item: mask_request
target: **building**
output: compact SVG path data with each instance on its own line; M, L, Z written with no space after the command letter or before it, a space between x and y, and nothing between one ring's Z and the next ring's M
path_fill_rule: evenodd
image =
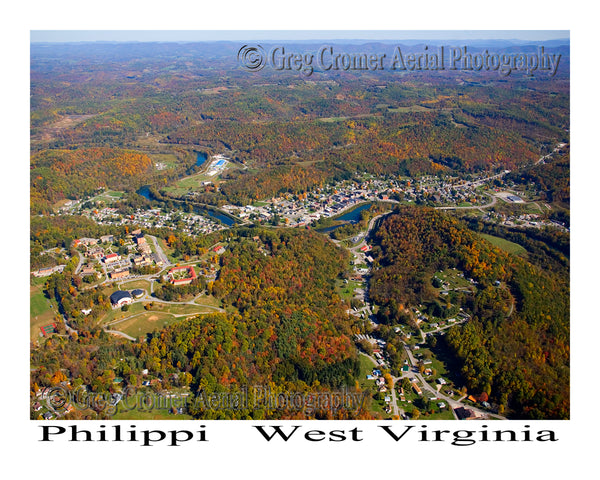
M103 235L105 236L101 236L100 239L101 243L113 243L114 241L114 236L112 235Z
M134 299L138 299L144 296L145 291L142 289L133 289L131 293Z
M56 272L60 273L64 270L65 266L66 265L56 265L58 266L50 267L45 267L33 272L30 272L36 277L43 277L51 275Z
M459 407L455 409L454 410L454 411L459 420L468 420L472 419L477 418L473 411L469 409L463 407Z
M92 238L80 238L77 243L77 245L80 244L87 246L90 246L95 245L98 243L98 239Z
M133 301L131 294L127 291L123 291L119 290L111 294L110 298L111 304L115 307L120 307L127 304L131 304Z
M110 273L110 278L113 279L118 279L127 277L130 274L129 269L122 269L124 270L115 271Z
M50 274L54 273L54 268L52 267L44 267L46 268L41 268L35 272L33 272L33 275L36 277L42 277L52 275Z
M97 275L98 272L94 269L94 267L90 265L86 265L81 269L80 273L82 276L93 275Z
M144 254L150 254L151 252L151 248L149 244L147 243L140 243L142 244L138 244L138 250Z
M111 264L117 262L121 260L121 258L118 254L114 253L110 253L112 254L106 255L103 259L104 263L107 264Z
M174 285L186 285L190 283L197 278L195 271L193 266L179 266L171 269L167 275L167 279ZM185 272L183 271L187 272L187 276L183 277L180 276L180 272Z
M136 267L140 267L147 266L152 264L152 259L147 257L143 255L138 255L133 258L133 262Z

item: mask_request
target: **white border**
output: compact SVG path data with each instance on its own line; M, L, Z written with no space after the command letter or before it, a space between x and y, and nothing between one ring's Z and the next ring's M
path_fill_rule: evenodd
M86 4L78 1L30 2L10 7L5 17L9 26L3 30L3 91L9 99L2 117L4 139L10 145L5 154L5 201L8 205L2 249L8 260L9 282L4 281L5 331L4 366L9 375L2 404L3 415L9 418L9 428L1 433L9 445L5 456L11 464L20 458L15 453L23 451L30 463L17 463L21 470L30 469L37 474L52 473L96 478L112 475L133 474L153 478L183 474L204 475L211 474L260 476L297 478L300 471L321 477L331 474L422 477L441 475L452 478L476 475L485 478L505 478L509 473L555 479L577 472L593 474L591 448L596 446L597 393L595 347L598 331L594 300L597 258L593 224L595 219L594 182L598 179L594 140L598 137L594 120L586 115L587 107L597 115L597 50L590 34L598 29L591 22L594 14L563 2L552 1L532 4L511 0L499 3L430 1L425 4L344 2L336 4L307 0L294 4L254 2L228 2L224 5L201 2L128 2L111 0ZM439 444L412 443L404 447L390 442L370 440L353 445L289 444L282 446L261 443L245 422L221 422L208 429L215 442L208 448L169 448L132 446L115 450L115 444L39 444L38 423L27 421L28 359L23 350L28 344L28 326L21 325L29 298L20 294L28 285L28 199L29 111L29 31L41 29L133 29L228 29L344 29L431 29L555 29L571 31L572 99L572 288L572 419L567 422L540 422L546 428L554 429L561 440L553 445L535 444L529 445L491 444L465 448ZM376 423L356 422L370 431L377 428ZM132 422L144 426L158 422ZM166 428L162 421L154 427Z

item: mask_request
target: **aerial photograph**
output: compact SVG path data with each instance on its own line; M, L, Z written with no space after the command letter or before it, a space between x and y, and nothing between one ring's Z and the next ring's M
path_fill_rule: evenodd
M525 31L160 31L30 31L29 286L29 418L42 424L49 420L392 420L425 422L439 420L570 420L570 34L569 30Z

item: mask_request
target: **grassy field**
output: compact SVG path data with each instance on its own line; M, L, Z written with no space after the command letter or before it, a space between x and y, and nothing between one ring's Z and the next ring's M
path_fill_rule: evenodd
M113 420L193 420L192 416L185 414L179 414L175 415L170 412L168 408L154 408L151 410L144 410L140 408L134 408L127 410L123 408L119 407L119 411L110 418ZM135 406L134 400L129 400L129 406Z
M210 176L203 173L200 173L192 176L185 177L179 180L171 186L164 187L164 190L171 194L176 195L183 195L191 191L199 191L204 189L204 186L202 186L202 182L208 181L215 182L218 178L218 176Z
M117 330L137 338L153 331L178 322L182 321L186 317L176 317L170 314L162 312L146 312L118 323L111 327L112 329Z
M171 304L156 302L154 302L152 308L148 311L156 312L160 312L167 313L175 315L189 315L197 313L207 313L211 312L216 311L215 309L207 308L200 304Z
M413 106L398 107L394 107L388 106L387 109L388 112L397 113L401 113L424 112L428 112L432 111L432 109L418 105L411 105Z
M177 166L180 162L175 154L167 153L149 153L148 156L156 163L160 163L165 164L166 168L173 168Z
M211 295L202 295L195 300L195 303L199 305L203 305L217 307L221 307L222 305L221 301Z
M516 243L506 240L502 238L483 233L479 233L480 236L494 245L503 250L509 253L517 255L522 255L527 253L526 249L520 245Z
M107 312L104 317L101 318L99 322L101 324L106 324L111 323L117 320L122 320L142 312L144 311L144 307L142 302L135 302L130 305L128 311L123 311L119 308L112 309Z
M142 289L146 291L148 294L150 291L150 282L146 280L132 280L134 281L130 281L119 284L119 288L130 291L134 289Z
M111 310L101 321L104 325L111 323L110 329L121 331L133 337L138 337L159 328L184 320L190 316L209 313L218 312L213 308L206 307L201 304L173 304L158 302L153 302L152 307L146 311L145 306L150 302L144 301L139 301L130 305L129 310L124 312L120 309ZM204 305L214 306L216 300L212 297L206 297L206 302Z
M340 280L338 283L338 292L340 296L343 300L350 300L355 296L354 290L357 288L364 288L363 283L357 281L349 280L347 284L345 284Z
M30 339L33 341L40 339L40 328L53 322L55 310L55 308L50 307L51 303L44 295L43 290L43 286L39 285L30 287Z

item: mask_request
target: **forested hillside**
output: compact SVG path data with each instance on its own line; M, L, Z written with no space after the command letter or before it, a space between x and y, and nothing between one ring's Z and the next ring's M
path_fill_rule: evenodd
M351 339L351 325L342 302L335 292L335 281L345 270L348 258L346 252L317 233L291 230L273 231L247 230L231 241L228 251L222 255L220 277L209 289L215 297L222 300L227 313L202 315L156 331L141 343L125 343L119 340L108 341L107 335L86 319L77 324L81 330L78 335L48 341L32 352L32 382L39 386L53 385L57 375L77 384L91 385L100 392L108 389L111 383L101 380L108 369L132 386L138 386L141 368L147 368L152 377L161 379L164 388L169 385L168 379L175 375L195 393L238 390L255 385L269 386L274 391L305 392L353 387L358 370L357 355ZM51 276L46 285L50 295L63 295L63 305L79 305L82 299L109 308L94 289L82 294L75 291L72 274ZM219 418L239 415L261 417L267 413L260 409L241 412L225 411L218 412ZM288 410L269 411L269 418L292 415ZM195 414L206 419L218 414L206 411L191 410ZM362 412L339 411L340 415L354 417ZM257 245L259 240L264 246L261 252ZM69 313L80 307L68 307Z
M34 212L48 210L51 203L64 199L77 199L95 192L100 187L115 189L125 189L141 185L147 177L152 168L152 160L146 155L135 151L104 147L102 148L89 148L45 150L33 155L31 159L31 208Z
M412 321L411 309L437 300L431 281L436 271L454 267L476 280L474 292L454 299L472 316L465 325L450 329L444 339L448 351L459 363L462 380L470 390L486 393L508 413L518 418L567 418L569 409L569 280L568 265L551 271L498 249L469 230L456 219L430 209L403 208L386 219L374 235L376 259L380 267L375 270L371 283L371 297L380 307L379 318L390 324Z

